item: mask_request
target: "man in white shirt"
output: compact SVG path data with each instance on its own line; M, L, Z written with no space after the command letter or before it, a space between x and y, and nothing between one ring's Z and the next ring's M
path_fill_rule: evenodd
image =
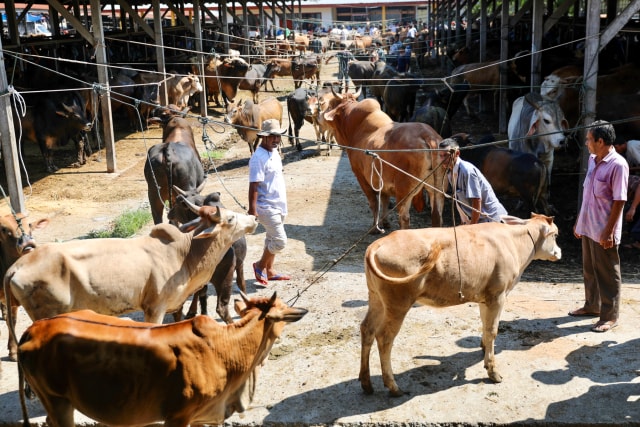
M287 239L284 227L284 220L288 212L287 207L286 191L282 163L278 149L281 142L281 135L287 131L279 128L280 124L277 119L270 119L263 122L261 130L258 134L261 138L261 143L249 160L249 207L248 214L256 216L266 231L265 243L261 259L253 264L254 273L257 283L267 285L268 281L292 279L287 275L279 274L274 269L275 256L285 248Z

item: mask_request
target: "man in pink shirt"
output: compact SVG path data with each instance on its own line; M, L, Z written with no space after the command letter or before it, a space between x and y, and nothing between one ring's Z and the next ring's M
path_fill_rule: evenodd
M627 162L614 148L615 132L612 125L604 121L595 121L587 131L586 144L590 154L587 173L584 181L582 204L574 229L574 236L582 240L583 270L585 289L585 302L583 306L568 313L572 316L599 316L599 321L590 329L595 332L606 332L618 325L621 283L620 260L618 250L621 241L622 221L622 214L627 195L629 168Z

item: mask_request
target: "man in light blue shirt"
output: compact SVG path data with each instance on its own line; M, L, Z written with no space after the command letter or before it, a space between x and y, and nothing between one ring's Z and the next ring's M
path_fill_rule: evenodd
M489 183L480 170L470 163L459 158L459 145L455 139L447 138L438 145L441 150L438 154L439 160L447 170L447 174L456 202L456 206L462 223L469 224L492 221L500 222L503 215L507 215L507 211L498 199Z

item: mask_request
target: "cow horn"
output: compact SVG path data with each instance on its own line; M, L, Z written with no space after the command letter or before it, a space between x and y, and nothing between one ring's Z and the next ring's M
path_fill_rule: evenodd
M201 208L190 201L186 198L184 200L186 204L190 209L193 212L199 215L200 209ZM219 215L219 210L218 213Z
M538 103L535 98L535 94L532 92L529 93L525 95L525 100L536 109L539 109L540 107Z
M259 320L263 320L268 314L268 313L273 306L276 300L277 296L277 292L274 291L273 295L272 296L269 301L268 305L263 308L261 316L260 315Z
M344 99L342 95L338 93L335 92L333 85L331 85L330 88L331 88L331 92L332 92L334 96L340 99Z
M249 301L249 297L241 290L239 291L240 295L245 303L248 303Z
M62 103L61 104L65 110L66 110L70 113L74 112L73 111L73 108L67 105L64 102Z
M362 86L360 86L358 90L353 94L354 99L356 99L357 100L361 94L362 90Z
M177 186L175 185L173 185L173 188L175 192L182 196L187 197L187 192L186 192Z

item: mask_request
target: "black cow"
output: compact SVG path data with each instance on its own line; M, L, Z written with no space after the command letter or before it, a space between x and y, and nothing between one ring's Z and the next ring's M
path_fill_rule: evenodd
M446 111L449 118L452 118L459 109L468 93L470 87L468 83L461 83L450 86L445 86L444 88L425 91L426 100L423 105L426 106L434 106L442 108Z
M241 291L246 293L246 283L244 277L244 261L246 257L247 249L246 237L242 237L233 243L216 267L209 282L214 286L217 297L216 313L227 323L233 322L228 310L232 289L232 282L234 270L236 274L236 284ZM175 191L180 193L175 204L168 214L169 221L179 224L184 224L196 218L196 216L186 204L185 199L198 206L217 206L224 207L220 201L220 192L213 192L206 196L189 194L176 187ZM207 315L207 285L195 293L186 318L194 317L197 313L197 306L200 301L201 314ZM173 314L175 321L179 321L182 313L182 308Z
M379 60L376 64L370 84L369 88L371 93L378 101L381 105L381 107L384 107L384 93L387 82L391 79L400 75L400 74L394 67L387 65L383 62Z
M383 98L384 106L384 110L394 121L401 122L406 122L414 113L417 92L419 91L423 81L407 74L406 77L394 77L386 83Z
M447 114L445 109L437 106L428 105L424 105L415 110L413 115L409 120L409 122L417 122L426 124L430 126L444 138L448 138L452 135L451 122Z
M461 150L461 158L470 162L480 169L498 195L518 197L524 204L525 211L543 213L550 216L552 209L547 200L547 176L545 164L534 155L486 144L495 141L493 134L483 138L476 144L468 134L460 133L452 136L458 143L460 147L468 147L479 144L478 148Z
M299 133L300 129L303 125L305 120L314 125L314 117L310 107L310 103L315 101L317 104L317 97L315 91L308 90L304 88L298 88L287 96L287 106L289 117L289 125L288 132L290 145L293 145L295 140L295 145L298 151L303 150L299 138ZM292 130L292 122L293 124L293 133ZM312 97L316 99L312 101Z
M18 133L18 127L22 126L22 134L25 139L38 143L48 172L54 172L58 170L53 161L53 148L66 145L70 139L75 141L78 154L78 164L84 164L81 160L85 158L86 140L81 133L91 130L92 124L87 118L84 99L77 91L56 93L40 94L36 97L25 97L28 106L24 117L19 117L14 113L14 124Z
M144 174L148 189L148 195L154 224L161 224L163 217L164 201L168 199L170 208L175 205L177 195L172 189L177 186L190 195L199 194L204 188L206 177L202 163L196 148L191 127L186 119L179 117L173 117L166 124L163 131L163 143L152 146L148 151L147 158L144 168Z
M273 81L265 78L264 75L266 70L266 66L262 64L252 64L247 72L240 82L238 88L242 90L247 90L251 92L253 96L253 100L254 104L258 104L258 94L260 89L267 81L271 81L272 90L275 91L273 85Z
M369 61L353 61L349 63L347 72L349 77L355 86L362 89L362 94L365 99L367 96L367 90L377 66L385 67L383 63L373 63ZM375 65L377 64L383 64L381 65Z

